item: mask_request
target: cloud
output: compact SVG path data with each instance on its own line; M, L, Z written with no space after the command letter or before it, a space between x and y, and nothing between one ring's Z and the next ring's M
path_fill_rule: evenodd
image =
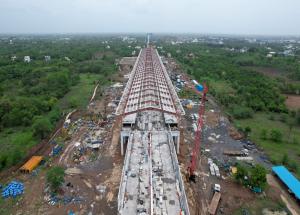
M298 14L300 9L300 1L296 0L211 0L101 0L0 0L0 33L10 32L25 33L86 32L186 32L211 33L229 33L252 34L300 34L300 18Z

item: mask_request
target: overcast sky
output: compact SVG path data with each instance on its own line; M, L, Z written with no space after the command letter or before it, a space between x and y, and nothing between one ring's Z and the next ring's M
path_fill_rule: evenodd
M0 33L75 33L98 32L143 32L206 33L241 34L278 35L300 35L300 0L46 0L0 0Z

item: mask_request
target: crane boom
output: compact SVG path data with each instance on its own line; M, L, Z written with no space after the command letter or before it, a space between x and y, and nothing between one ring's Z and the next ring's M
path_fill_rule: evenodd
M199 116L197 123L197 129L195 133L195 138L194 147L192 153L191 160L190 164L188 168L189 180L195 182L195 172L197 164L197 160L200 149L202 134L203 122L203 118L205 111L206 93L207 95L208 89L208 88L206 84L204 82L203 87L203 93L200 105L199 110L198 112Z

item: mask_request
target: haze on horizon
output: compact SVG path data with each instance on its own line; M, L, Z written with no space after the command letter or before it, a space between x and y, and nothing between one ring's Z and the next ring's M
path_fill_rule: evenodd
M300 0L294 0L198 0L50 0L0 0L0 33L113 33L124 32L141 33L145 32L178 33L199 33L232 34L271 35L300 35Z

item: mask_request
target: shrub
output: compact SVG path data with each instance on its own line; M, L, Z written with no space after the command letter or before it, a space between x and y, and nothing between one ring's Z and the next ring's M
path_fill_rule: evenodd
M58 167L53 167L50 169L48 171L46 176L47 182L50 186L50 187L53 192L57 192L58 190L64 182L64 179L65 173L63 168L56 166Z
M281 114L280 117L280 121L284 123L287 122L287 115L283 114Z
M253 110L251 108L242 106L234 106L232 109L232 115L237 119L242 119L251 118L253 115Z
M235 178L238 182L243 184L245 185L248 183L245 180L246 177L248 177L248 169L244 166L240 164L239 164L235 167L237 167L237 172L234 176Z
M282 161L281 161L283 165L287 165L289 161L288 155L285 153L282 158Z
M272 121L276 120L275 119L274 115L272 114L270 115L269 115L268 119Z
M244 133L246 137L248 137L252 130L251 127L247 126L244 128Z
M266 129L262 129L260 135L260 139L265 140L266 140L268 135L268 131Z
M287 164L288 167L291 171L296 172L298 171L298 167L297 163L293 161L289 161Z
M270 140L274 141L275 142L281 142L282 140L282 135L281 131L280 131L277 129L272 129L270 132Z

